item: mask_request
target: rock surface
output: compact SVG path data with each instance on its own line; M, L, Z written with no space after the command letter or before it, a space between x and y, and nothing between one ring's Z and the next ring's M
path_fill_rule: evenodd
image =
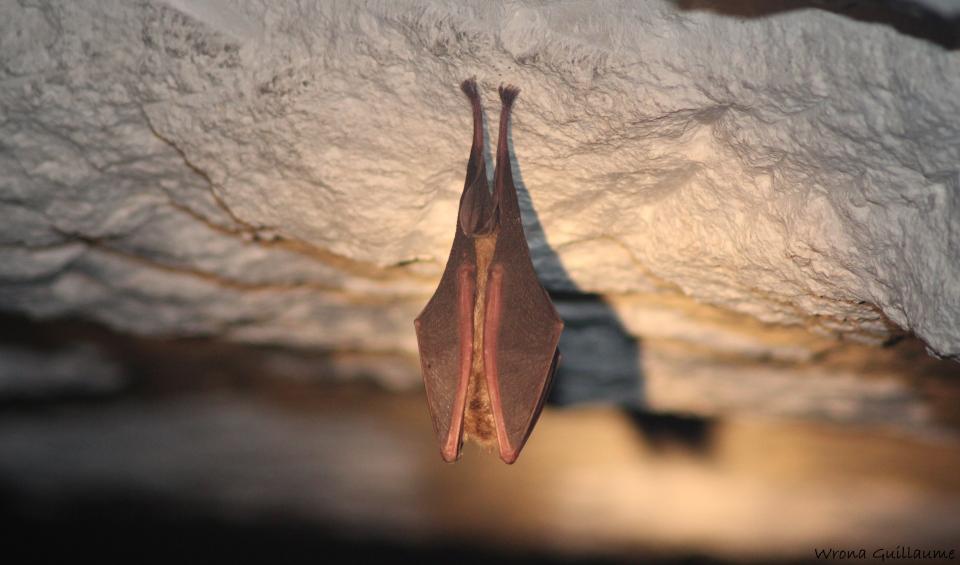
M125 1L5 3L0 12L0 307L39 318L78 317L97 320L125 332L179 336L207 335L254 342L407 353L416 351L411 321L432 291L449 248L469 142L470 114L456 84L474 74L482 86L489 119L496 119L495 86L506 81L523 87L511 133L528 235L537 268L548 287L572 299L559 304L573 331L565 347L589 355L593 322L647 341L647 350L662 341L757 360L806 362L848 339L874 344L912 332L940 357L960 354L960 52L867 18L813 7L756 14L696 2L589 3L325 2L310 6L252 0ZM929 8L951 15L949 3L929 2ZM581 292L601 295L604 301L576 301Z

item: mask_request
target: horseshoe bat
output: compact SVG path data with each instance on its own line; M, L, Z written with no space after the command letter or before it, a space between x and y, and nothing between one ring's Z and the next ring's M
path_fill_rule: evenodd
M460 87L471 103L473 115L473 137L451 252L438 288L416 320L415 325L428 404L444 461L458 461L464 437L488 447L498 446L500 458L508 464L516 460L538 418L560 357L557 345L564 325L534 270L523 229L507 141L510 112L520 89L512 86L500 86L501 109L493 192L489 190L484 153L483 111L475 79L467 79Z

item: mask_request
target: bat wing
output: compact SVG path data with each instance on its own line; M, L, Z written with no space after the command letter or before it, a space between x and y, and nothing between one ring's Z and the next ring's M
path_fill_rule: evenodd
M471 79L463 82L461 88L470 100L473 112L473 141L467 167L464 189L461 196L454 240L447 264L436 292L415 321L422 370L429 408L444 460L455 461L459 456L473 352L477 256L472 236L490 233L495 227L495 219L487 179L483 148L483 131L481 102L475 81Z
M484 330L484 363L487 386L493 410L501 458L508 463L515 461L538 418L559 360L558 345L563 323L535 272L523 229L516 188L512 177L511 162L507 144L507 125L513 100L519 91L511 87L501 87L502 108L495 177L494 206L499 208L499 230L486 290Z
M475 251L472 242L458 228L445 271L437 290L415 322L423 376L429 408L444 460L449 462L458 459L460 450L467 386L470 376L472 354L476 269Z

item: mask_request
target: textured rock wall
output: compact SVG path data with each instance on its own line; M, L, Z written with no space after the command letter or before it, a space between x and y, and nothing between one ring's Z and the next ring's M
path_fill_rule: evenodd
M612 332L640 337L648 354L661 342L757 360L810 361L846 338L877 344L907 331L917 334L936 355L960 354L960 52L873 21L812 7L763 13L724 13L724 3L671 2L567 3L408 2L124 1L4 3L0 11L0 308L43 318L69 316L96 319L122 331L169 335L210 335L250 341L375 351L415 352L411 321L430 295L448 251L469 143L470 111L455 85L474 74L484 89L489 119L496 117L495 87L504 80L523 87L511 133L528 234L537 267L548 287L574 298L581 292L601 294L606 301L564 301L567 359L588 359ZM625 373L643 353L626 348ZM652 383L663 372L646 365Z

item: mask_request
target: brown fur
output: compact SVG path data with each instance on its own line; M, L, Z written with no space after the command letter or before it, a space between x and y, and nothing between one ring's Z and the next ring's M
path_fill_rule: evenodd
M496 444L495 424L484 373L483 348L483 336L486 290L489 265L492 259L496 244L496 235L475 238L474 242L477 260L477 272L476 297L474 315L474 328L473 359L467 393L467 403L464 416L464 439L471 440L486 448L493 448Z

